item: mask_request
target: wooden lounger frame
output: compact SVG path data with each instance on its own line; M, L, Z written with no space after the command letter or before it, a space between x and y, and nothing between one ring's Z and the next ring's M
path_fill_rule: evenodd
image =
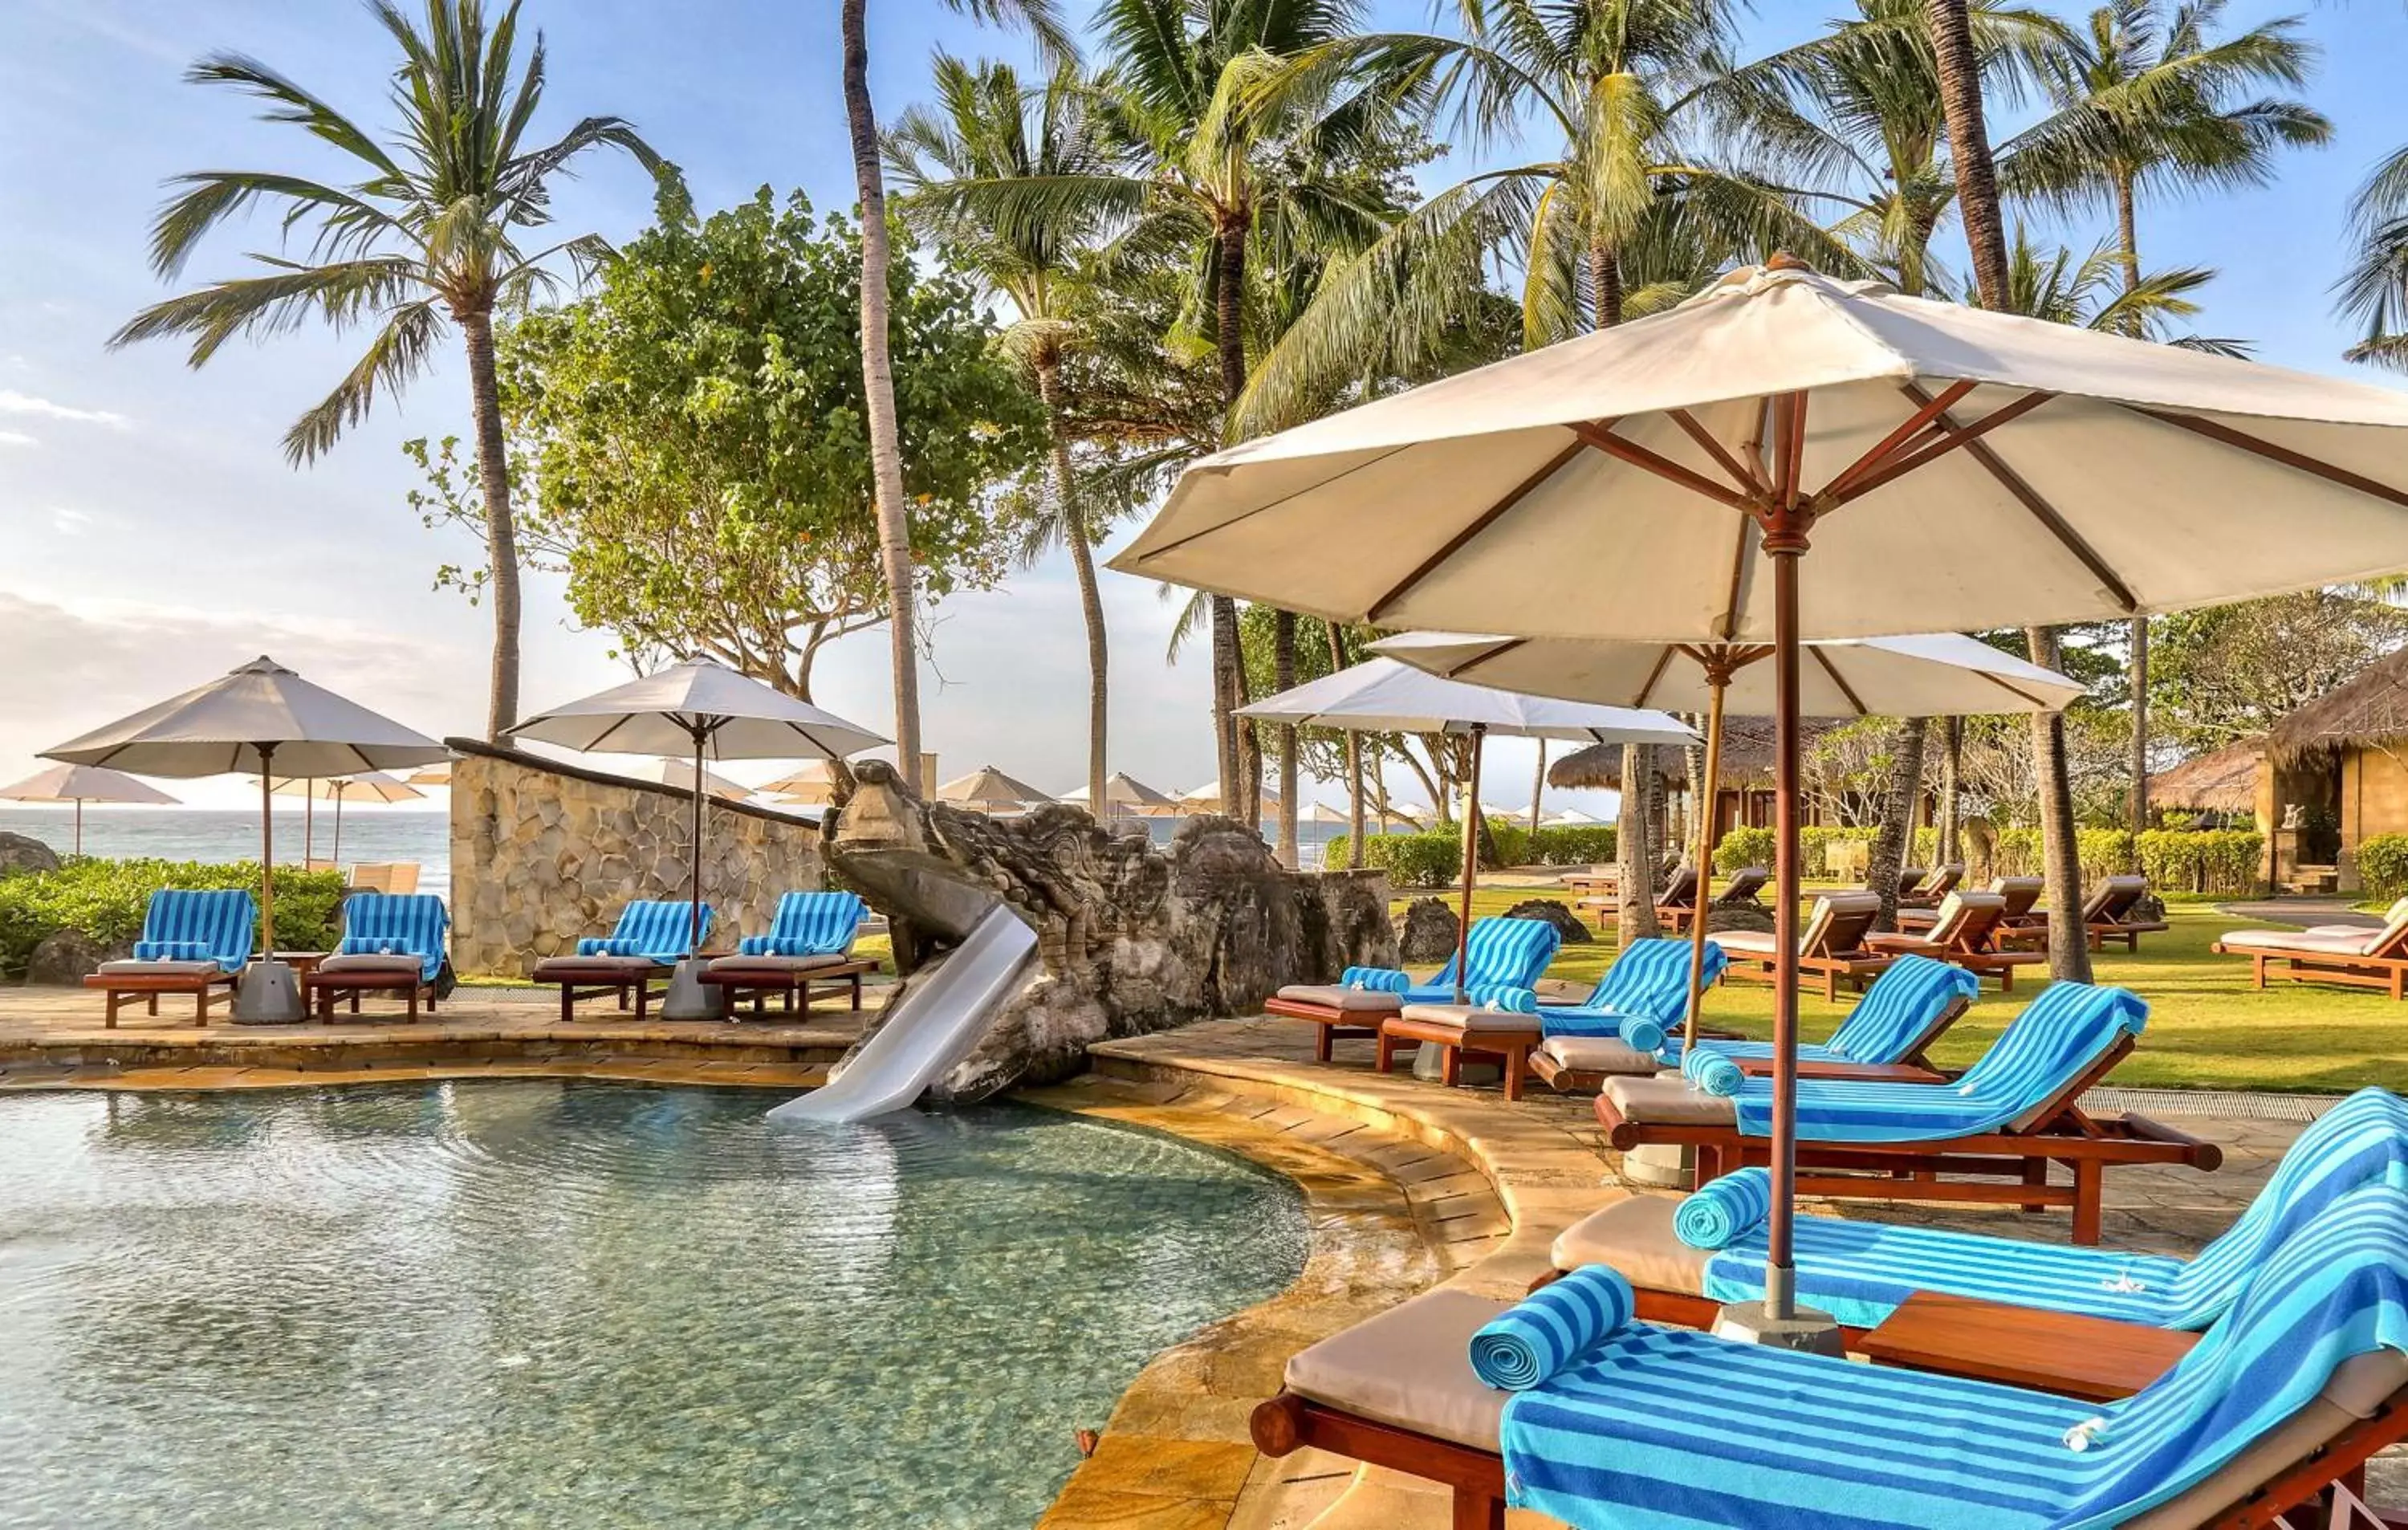
M1501 1455L1369 1419L1284 1391L1254 1409L1249 1427L1254 1445L1266 1456L1283 1457L1308 1447L1430 1480L1453 1489L1451 1530L1504 1530L1505 1487ZM2396 1530L2408 1526L2408 1518L2364 1503L2364 1466L2373 1455L2408 1438L2408 1389L2401 1389L2365 1420L2357 1421L2314 1453L2284 1469L2204 1526L2203 1530ZM1638 1316L1642 1321L1684 1321L1650 1314L1647 1295L1641 1293ZM1699 1328L1711 1323L1713 1304L1707 1304L1706 1323L1683 1323Z
M624 979L582 979L573 981L559 979L530 979L538 982L557 982L560 989L560 1022L574 1022L576 1005L583 1000L609 995L614 996L617 1009L624 1011L632 1008L638 1022L645 1021L655 981L665 985L675 970L673 965L662 965L642 974L630 973Z
M436 982L422 976L374 972L328 972L314 970L301 979L305 1008L328 1023L336 1019L337 1001L348 996L350 1014L362 1014L362 998L365 994L389 994L405 1000L407 1023L418 1021L422 1000L429 1016L436 1014L437 1005ZM394 979L408 976L407 982Z
M2073 1243L2089 1247L2100 1241L2104 1168L2113 1164L2176 1164L2212 1172L2222 1163L2222 1149L2136 1114L2102 1121L2082 1112L2076 1102L2130 1052L2134 1039L2127 1037L2043 1106L2033 1127L1914 1142L1877 1143L1799 1141L1797 1194L1832 1197L2014 1205L2034 1214L2053 1206L2071 1208ZM1742 1167L1769 1163L1770 1138L1742 1137L1734 1126L1653 1124L1629 1121L1602 1094L1594 1108L1611 1146L1622 1151L1643 1145L1670 1144L1693 1149L1698 1186ZM2048 1183L2050 1164L2064 1164L2073 1174L2070 1187ZM1973 1181L1940 1179L1942 1175L1970 1176Z
M1802 986L1809 978L1819 979L1823 996L1827 1001L1837 1002L1840 983L1848 982L1860 991L1895 962L1895 957L1862 950L1836 956L1800 955L1795 958ZM1774 980L1779 956L1727 949L1727 961L1723 978L1770 984Z
M2251 957L2253 988L2266 990L2270 978L2278 976L2295 982L2315 982L2379 990L2395 1001L2408 1000L2408 959L2339 952L2291 951L2248 948L2229 948L2220 940L2211 945L2212 952ZM2283 963L2285 970L2275 973L2271 964Z
M206 1028L216 988L225 987L227 1002L231 1004L238 974L219 971L197 975L152 973L89 974L83 979L85 987L102 990L105 1003L104 1028L116 1029L122 1007L136 999L146 1001L146 1012L152 1017L159 1015L159 1000L162 994L191 994L196 1001L195 1025Z
M1342 1011L1327 1007L1272 996L1263 1004L1264 1012L1269 1015L1310 1022L1316 1026L1315 1059L1325 1063L1331 1062L1334 1040L1343 1037L1378 1037L1380 1025L1345 1018L1348 1014L1360 1015L1376 1011Z
M1571 1067L1557 1062L1542 1046L1527 1054L1527 1071L1558 1094L1593 1094L1602 1088L1607 1078L1626 1075L1608 1075L1596 1070ZM1737 1033L1719 1028L1700 1027L1698 1034L1700 1039L1745 1039Z
M1502 1065L1504 1097L1508 1102L1519 1102L1533 1056L1543 1039L1536 1014L1529 1016L1531 1029L1526 1034L1464 1031L1444 1022L1419 1021L1398 1016L1383 1020L1377 1032L1376 1071L1384 1074L1392 1072L1397 1051L1429 1044L1441 1050L1441 1081L1448 1087L1459 1086L1461 1064L1466 1056L1492 1059Z

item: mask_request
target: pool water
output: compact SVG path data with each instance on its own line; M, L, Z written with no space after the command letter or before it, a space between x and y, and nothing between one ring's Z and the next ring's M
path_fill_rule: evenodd
M552 1080L509 1080L217 1094L50 1094L0 1098L0 1523L91 1526L1028 1526L1076 1465L1075 1429L1098 1426L1146 1358L1213 1320L1273 1294L1299 1273L1308 1237L1295 1186L1236 1160L1157 1135L1023 1107L996 1106L796 1134L763 1125L773 1094Z

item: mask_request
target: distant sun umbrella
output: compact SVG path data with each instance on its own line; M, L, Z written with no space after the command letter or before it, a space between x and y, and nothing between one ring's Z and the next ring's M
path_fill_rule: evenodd
M237 991L234 1017L238 1021L282 1023L305 1018L291 968L274 960L272 780L279 775L311 779L425 765L449 758L445 746L315 684L264 656L221 678L46 751L42 757L175 779L251 773L262 779L262 955Z
M715 1003L691 980L700 940L706 758L794 758L839 759L889 742L882 736L705 657L700 657L548 710L509 729L510 735L587 751L663 754L677 751L691 751L692 832L689 959L662 1011L676 1018L698 1018L717 1012Z
M424 794L397 779L376 772L350 778L310 779L289 778L274 782L272 794L308 798L305 808L305 865L309 861L313 834L308 812L316 800L330 800L335 804L333 839L329 859L339 862L342 810L346 801L387 803L423 798Z
M1182 809L1177 800L1123 773L1114 773L1106 782L1106 813L1098 816L1116 817L1158 817L1176 816ZM1059 800L1065 803L1089 808L1087 789L1083 786L1063 795Z
M73 855L81 856L82 806L87 801L120 804L175 805L177 799L123 772L90 766L66 765L48 769L0 791L0 799L47 803L70 802L74 804Z
M757 790L787 805L823 807L834 805L837 788L837 775L832 763L815 759L789 774L763 785Z
M936 800L976 808L985 811L1028 807L1054 800L1046 793L993 766L985 765L970 774L940 785L935 793Z
M664 757L645 763L626 773L636 779L685 791L692 790L692 767L690 762ZM710 796L718 800L742 802L752 794L751 788L712 772L704 771L701 787Z

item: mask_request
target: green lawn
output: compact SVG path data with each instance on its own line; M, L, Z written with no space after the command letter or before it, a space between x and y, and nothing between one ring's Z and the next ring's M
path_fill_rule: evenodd
M2338 1093L2372 1083L2408 1092L2408 1007L2369 991L2286 984L2258 994L2249 987L2247 962L2211 954L2207 948L2221 932L2244 924L2206 903L2176 903L2169 908L2170 932L2143 937L2138 955L2116 951L2094 955L2098 980L2129 987L2150 1003L2150 1022L2138 1051L2114 1074L2114 1081L2128 1085ZM2036 973L2026 971L2010 996L1985 983L1982 1000L1936 1052L1937 1061L1958 1066L1972 1060L2041 985ZM1708 1021L1759 1037L1770 1035L1770 989L1758 983L1727 983L1708 992L1703 1013ZM1597 943L1565 947L1549 975L1586 983L1600 975L1614 950L1610 924ZM1847 1008L1810 994L1800 1001L1806 1040L1823 1039ZM1477 893L1475 915L1496 914L1526 897L1549 895L1542 890L1496 887Z

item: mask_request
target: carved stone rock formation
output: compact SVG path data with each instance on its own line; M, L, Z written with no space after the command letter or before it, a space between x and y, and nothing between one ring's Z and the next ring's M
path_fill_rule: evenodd
M1717 902L1709 906L1707 913L1707 928L1709 933L1720 931L1748 931L1770 934L1775 926L1770 910L1752 903L1727 904Z
M57 852L42 840L14 832L0 832L0 877L27 873L54 871L60 868L61 860Z
M1560 900L1535 898L1526 900L1507 909L1503 917L1538 920L1550 923L1558 931L1561 943L1566 945L1594 943L1595 934Z
M1111 834L1080 808L1051 804L1018 819L996 819L911 796L889 765L868 761L856 767L860 785L836 823L825 851L831 865L893 923L907 987L998 904L1038 931L1039 964L969 1057L934 1088L938 1097L968 1100L1079 1072L1092 1041L1164 1030L1207 1017L1252 1013L1283 983L1333 979L1346 965L1395 965L1384 875L1376 872L1297 873L1281 868L1261 838L1227 818L1201 817L1183 825L1167 852L1142 833Z
M1395 920L1399 962L1409 965L1420 965L1444 962L1455 954L1458 943L1459 922L1457 915L1445 900L1434 896L1413 899Z
M58 930L38 942L29 954L25 980L30 985L76 985L106 962L131 955L131 943L112 948L81 930L69 928Z

